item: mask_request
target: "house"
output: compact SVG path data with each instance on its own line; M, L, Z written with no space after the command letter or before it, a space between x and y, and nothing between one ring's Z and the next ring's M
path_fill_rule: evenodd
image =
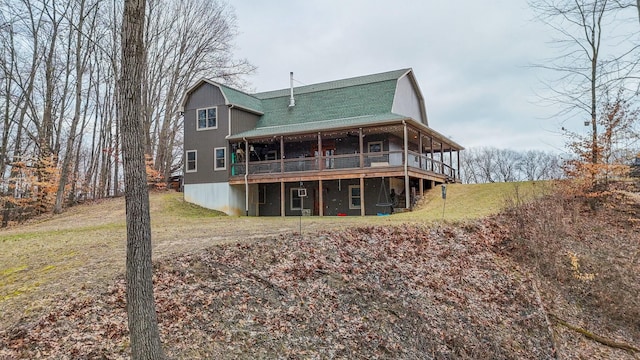
M363 216L390 212L392 206L398 209L411 208L414 202L425 190L445 182L459 182L460 154L463 147L429 127L424 99L411 68L297 87L285 89L251 94L205 79L200 80L185 93L182 104L184 116L184 197L186 201L233 215L268 216L288 216L311 215L323 216L352 215ZM397 195L390 196L392 188Z

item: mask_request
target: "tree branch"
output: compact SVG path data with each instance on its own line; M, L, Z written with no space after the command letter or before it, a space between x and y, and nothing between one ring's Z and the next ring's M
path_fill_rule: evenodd
M614 348L622 349L634 354L640 352L640 349L628 344L620 342L615 341L593 333L587 330L577 326L570 324L564 320L553 314L549 313L549 317L553 318L557 323L568 328L569 329L579 333L588 338L604 345Z

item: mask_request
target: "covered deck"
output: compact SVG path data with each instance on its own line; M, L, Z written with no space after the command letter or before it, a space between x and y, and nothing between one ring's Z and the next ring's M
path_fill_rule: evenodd
M300 184L317 189L326 189L326 184L342 180L346 180L363 190L359 215L366 215L373 211L367 201L372 202L371 192L379 191L379 181L364 181L368 179L380 179L388 189L395 183L403 194L399 208L411 208L418 195L422 196L425 188L431 188L441 183L460 182L459 170L461 146L426 127L404 121L355 129L342 129L309 133L274 135L231 141L230 185L244 186L248 204L250 186L257 184L270 184L266 188L273 192L279 188L280 215L287 215L287 199L292 196L287 189ZM325 216L325 202L335 200L325 191L318 191L314 196L314 209L311 214Z

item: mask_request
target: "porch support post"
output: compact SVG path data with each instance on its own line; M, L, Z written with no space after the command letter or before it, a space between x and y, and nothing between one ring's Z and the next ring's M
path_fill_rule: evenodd
M364 216L366 215L365 210L365 195L364 197L365 191L365 184L364 177L362 174L360 177L360 197L361 205L360 203L361 216L365 217Z
M360 168L364 168L364 154L363 152L364 148L363 143L363 129L361 128L359 128L359 156Z
M434 152L433 141L433 137L430 137L430 147L431 167L431 171L434 172Z
M424 179L418 179L420 180L419 183L419 193L422 198L424 195Z
M280 137L280 157L281 169L281 173L284 173L284 151L284 142L282 134Z
M404 148L404 180L405 186L404 184L405 192L405 207L406 209L410 208L410 191L409 186L408 163L408 130L406 122L403 119L403 126Z
M461 179L460 168L460 150L458 150L456 151L457 155L457 173L456 179Z
M444 175L445 174L444 167L445 163L444 154L444 146L443 141L440 141L440 174Z
M418 131L419 143L419 165L420 169L423 169L423 148L422 135L420 131ZM422 193L421 194L422 196Z
M280 191L281 203L280 207L282 217L285 217L285 207L286 203L285 190L285 182L283 181L280 182L281 187Z
M245 176L249 174L249 160L250 156L249 149L249 145L248 140L245 139L245 153L244 157L245 163Z
M449 152L449 169L450 173L449 175L455 179L455 175L453 172L453 160L452 149L450 145Z
M315 169L319 171L323 169L323 165L322 161L323 155L322 145L321 132L318 132L317 137L317 144L318 148L317 153L317 161L318 167L319 168Z
M322 217L323 216L324 216L323 212L324 208L323 189L323 180L321 179L319 179L318 184L318 188L319 194L318 192L319 208L318 207L319 212L318 215Z
M245 183L245 216L249 216L249 187L248 183L249 169L249 159L250 155L249 150L249 145L248 140L245 139L245 173L244 177Z

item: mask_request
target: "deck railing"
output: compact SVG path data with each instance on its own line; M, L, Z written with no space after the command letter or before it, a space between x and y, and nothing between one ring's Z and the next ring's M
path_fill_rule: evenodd
M346 154L316 157L305 157L277 160L253 161L249 162L249 175L260 174L305 172L317 171L382 167L396 167L404 165L404 151L388 151L362 154L362 165L360 154ZM407 165L413 168L417 168L443 175L456 179L456 170L449 165L435 159L431 159L428 155L410 151L408 151ZM245 176L246 163L231 164L231 176Z

